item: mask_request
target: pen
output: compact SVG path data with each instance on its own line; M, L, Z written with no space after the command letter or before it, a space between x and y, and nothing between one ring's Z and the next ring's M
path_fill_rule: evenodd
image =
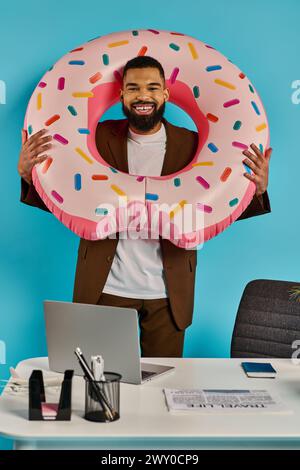
M80 349L80 348L77 347L74 352L78 359L85 376L88 380L96 396L100 403L100 404L104 405L103 408L107 408L106 416L107 414L109 418L109 419L113 421L115 412L112 410L110 405L95 382L95 379Z

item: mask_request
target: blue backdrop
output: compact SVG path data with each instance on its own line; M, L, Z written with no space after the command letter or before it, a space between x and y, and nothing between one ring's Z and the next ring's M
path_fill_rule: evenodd
M78 243L78 238L50 214L20 203L20 181L17 170L21 138L20 134L27 103L38 81L47 69L68 51L94 37L121 30L147 28L172 30L186 33L212 45L239 66L253 82L264 103L270 122L272 154L269 188L272 210L271 214L237 222L217 237L207 243L198 256L194 318L192 326L187 330L184 357L228 357L232 331L239 300L246 283L255 278L281 279L299 281L298 237L300 226L298 214L300 106L292 102L292 82L300 78L299 53L298 49L300 4L299 0L254 0L250 2L216 0L212 3L202 0L184 0L141 2L140 0L105 2L97 0L87 0L84 5L73 0L52 1L29 0L25 2L13 1L0 3L0 148L2 176L1 181L1 254L0 277L1 292L0 343L0 379L8 378L8 367L28 357L47 355L42 305L44 299L71 300ZM165 116L176 124L193 126L188 118L171 104ZM8 448L10 443L2 439L0 448ZM110 115L119 117L120 109L113 109Z

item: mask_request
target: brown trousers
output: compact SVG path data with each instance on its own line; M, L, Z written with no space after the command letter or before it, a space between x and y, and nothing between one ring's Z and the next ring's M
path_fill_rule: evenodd
M102 293L97 303L99 305L116 306L118 307L133 308L138 311L138 315L140 330L140 335L141 357L182 357L183 351L185 330L179 330L176 325L173 319L168 298L152 299L141 299L129 298Z

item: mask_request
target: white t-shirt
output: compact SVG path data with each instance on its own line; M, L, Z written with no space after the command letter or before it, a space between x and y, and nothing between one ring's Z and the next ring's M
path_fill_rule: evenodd
M152 299L168 297L165 281L163 268L161 251L159 239L128 239L119 239L115 256L103 292L106 293L124 297L144 299ZM149 176L160 176L164 160L166 144L166 133L164 125L162 123L160 130L153 134L145 135L134 133L129 127L127 144L128 158L128 169L130 174Z

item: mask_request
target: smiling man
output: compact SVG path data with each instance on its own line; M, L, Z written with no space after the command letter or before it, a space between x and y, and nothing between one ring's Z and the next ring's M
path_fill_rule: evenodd
M73 297L74 302L135 308L138 312L141 331L141 356L146 357L181 357L183 352L185 330L192 323L197 252L179 248L166 239L124 239L116 238L93 241L80 239ZM96 135L96 142L99 153L112 167L131 174L147 176L162 176L180 171L193 159L197 148L197 133L171 124L163 117L166 103L171 93L166 86L164 71L160 63L150 56L139 56L126 63L123 72L123 84L120 90L120 98L125 119L104 121L98 124ZM28 138L23 130L23 143L18 166L18 171L22 178L21 201L48 211L32 184L31 173L33 165L44 160L51 147L51 136L46 136L43 130ZM256 193L252 201L239 219L271 212L267 192L269 162L272 149L267 149L264 156L253 143L251 147L253 152L244 151L245 161L253 171L253 176L245 172L245 177L252 180L256 185Z

